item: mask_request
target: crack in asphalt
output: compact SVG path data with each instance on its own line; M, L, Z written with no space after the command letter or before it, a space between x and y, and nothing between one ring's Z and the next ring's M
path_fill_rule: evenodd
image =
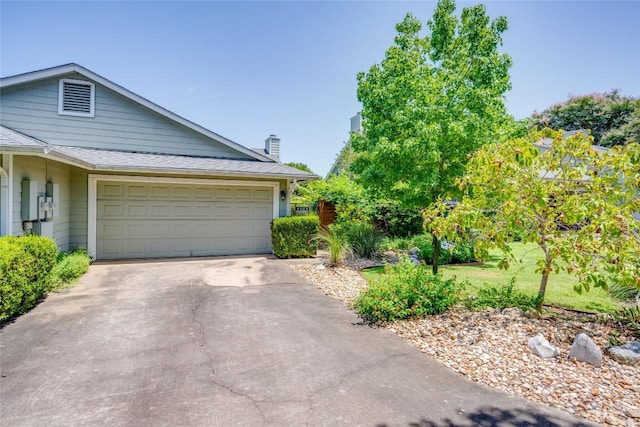
M192 312L192 323L198 326L195 328L200 339L196 338L196 343L200 349L201 352L207 357L208 363L211 373L212 382L216 385L226 390L231 393L248 399L256 409L261 416L263 425L267 425L267 420L265 415L259 406L258 401L249 395L233 389L232 387L218 381L214 365L214 359L210 352L207 349L203 323L197 319L197 313L204 299L205 298L198 298L194 301L195 305L191 310Z
M341 376L340 380L330 385L315 391L308 397L309 405L309 412L305 421L305 425L309 427L309 421L314 412L313 405L313 400L317 395L333 388L336 388L343 384L350 376L358 374L377 366L381 366L389 362L390 360L410 355L409 351L408 352L398 353L387 356L378 361L362 365L354 369L347 372Z
M248 399L260 414L264 426L268 424L268 420L259 404L273 404L294 403L307 405L307 416L305 420L305 425L309 426L310 419L315 412L313 406L314 400L320 394L332 389L340 387L349 377L363 372L375 367L381 366L394 359L403 357L410 354L406 352L398 353L387 356L377 361L361 365L344 373L339 379L333 383L326 386L310 392L306 398L302 399L262 399L251 396L251 394L236 390L231 386L219 381L217 377L214 365L215 360L212 354L207 350L207 346L203 323L198 320L198 311L206 298L198 297L193 301L192 314L192 322L196 327L197 336L195 341L202 353L206 356L211 373L213 383L231 393L242 397Z

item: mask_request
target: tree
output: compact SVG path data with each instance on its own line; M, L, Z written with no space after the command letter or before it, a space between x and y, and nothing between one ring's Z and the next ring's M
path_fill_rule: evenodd
M550 273L563 270L576 275L579 281L575 289L580 292L592 285L605 288L611 282L640 287L640 220L634 218L634 214L640 213L640 145L632 143L603 152L592 147L593 137L578 133L565 138L563 132L548 129L541 131L532 131L526 137L489 145L476 152L468 164L466 176L458 182L466 195L445 217L432 214L437 234L453 239L461 229L475 229L479 234L475 243L476 255L483 258L491 247L502 249L504 256L499 266L507 269L512 258L509 245L516 234L525 242L535 242L542 250L543 256L539 259L537 272L541 274L539 293L539 309L543 301ZM442 213L450 210L442 203L435 210Z
M594 138L595 143L607 147L640 141L640 98L626 97L621 96L617 90L609 92L570 97L567 101L552 106L541 112L534 112L530 123L531 127L549 127L553 129L569 131L582 129L591 131Z
M288 162L284 164L287 166L288 166L307 172L314 174L314 173L305 163L295 162Z
M511 57L497 51L502 42L501 34L507 29L507 20L503 17L490 21L483 5L464 8L459 19L455 14L455 2L451 0L439 0L433 18L427 22L429 34L421 36L422 23L409 13L396 27L398 33L394 44L388 49L382 62L371 67L368 73L358 73L358 99L362 104L363 134L352 134L351 141L356 157L351 167L360 183L379 197L396 200L406 206L414 206L423 209L444 195L456 195L455 179L463 174L468 154L484 144L501 138L510 122L504 107L504 94L510 87L508 71L511 65ZM434 272L437 272L437 260L440 248L439 240L434 236Z

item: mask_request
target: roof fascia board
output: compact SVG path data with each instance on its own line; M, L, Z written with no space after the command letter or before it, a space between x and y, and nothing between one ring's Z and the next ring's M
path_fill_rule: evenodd
M0 79L0 89L17 85L22 84L75 72L80 74L145 107L167 118L201 134L211 139L215 140L257 160L272 162L275 160L255 152L246 147L232 141L182 117L152 102L105 78L77 64L68 64L60 66L8 77Z

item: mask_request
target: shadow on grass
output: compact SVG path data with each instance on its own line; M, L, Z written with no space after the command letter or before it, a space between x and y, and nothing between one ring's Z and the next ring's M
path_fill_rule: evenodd
M453 421L447 418L437 421L422 418L417 421L408 423L407 426L412 427L505 427L509 426L518 427L587 427L595 425L577 420L575 421L568 421L549 414L541 413L533 409L513 409L507 410L489 406L478 409L477 411L466 414L460 414L468 420L461 423L458 421ZM387 424L381 423L375 427L387 427Z

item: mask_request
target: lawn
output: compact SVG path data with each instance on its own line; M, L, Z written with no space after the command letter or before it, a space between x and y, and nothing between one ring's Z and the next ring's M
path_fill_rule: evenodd
M441 266L440 270L445 277L455 277L459 280L467 280L472 285L466 289L466 295L472 295L476 293L476 289L484 284L506 285L514 277L516 288L529 295L537 295L540 282L540 275L535 273L537 257L542 256L541 250L534 244L513 243L512 247L513 253L521 262L512 264L508 270L501 270L496 266L502 254L498 251L491 252L489 257L483 265L457 265ZM588 292L583 292L581 296L573 290L573 286L576 282L575 276L564 273L550 275L545 296L545 304L592 312L612 311L621 307L620 303L609 296L607 292L599 288L593 288ZM362 271L363 276L369 281L382 273L383 268Z

